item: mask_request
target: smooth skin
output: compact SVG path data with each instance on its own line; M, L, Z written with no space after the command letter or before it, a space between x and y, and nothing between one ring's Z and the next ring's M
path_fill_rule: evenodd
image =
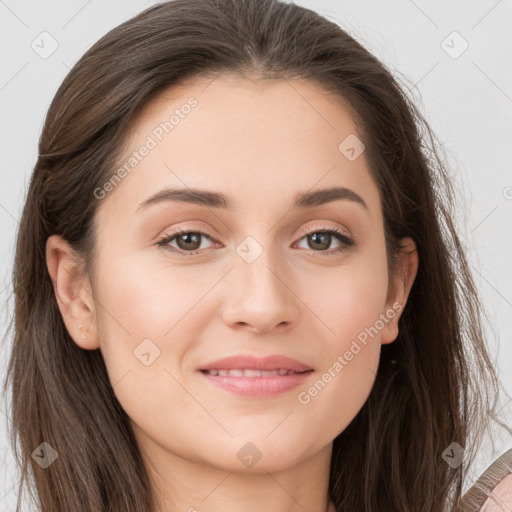
M404 308L418 268L418 254L413 240L404 238L399 278L389 283L380 197L363 153L351 162L337 147L348 135L359 133L345 106L314 83L302 80L261 80L224 75L191 81L168 89L142 111L136 121L121 164L146 141L148 136L192 95L198 103L100 203L96 218L98 258L93 276L80 275L80 265L68 244L54 234L47 242L47 261L64 321L76 344L85 350L101 349L117 399L129 416L159 502L159 511L260 512L326 512L329 503L328 485L332 443L358 413L373 387L382 345L397 339L399 314L392 305ZM263 356L282 353L314 368L304 385L273 397L242 397L213 385L197 370L201 365L239 353ZM137 210L142 201L165 187L206 189L225 194L234 205L228 210L175 202L162 202ZM356 337L385 316L387 322L307 404L299 403L298 394L309 388L349 350ZM290 208L296 194L336 186L347 187L362 197L368 208L346 198L303 209ZM199 254L180 257L175 252L191 246L182 237L159 247L158 240L178 228L205 232L194 248ZM332 236L321 246L306 235L321 232L334 227L357 244L337 253L333 252L345 244ZM133 354L145 338L159 348L161 354L147 366ZM263 252L249 264L236 250L248 236L255 240ZM237 454L249 442L262 454L252 468L242 463ZM87 329L84 340L77 326Z

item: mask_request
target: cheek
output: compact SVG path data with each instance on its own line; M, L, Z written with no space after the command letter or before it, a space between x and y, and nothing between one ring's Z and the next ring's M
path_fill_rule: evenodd
M159 418L162 425L169 402L181 409L190 406L186 392L177 382L182 382L183 362L201 338L202 327L211 321L218 312L205 295L218 278L212 275L212 271L193 265L181 265L169 263L163 258L123 258L120 252L115 257L111 252L107 261L103 260L102 273L95 291L98 306L98 329L101 345L101 351L115 392L124 409L133 418ZM189 372L188 365L185 369L188 378ZM160 396L163 402L158 402Z
M181 268L177 265L168 263L162 258L155 262L142 259L117 258L114 265L106 264L103 268L103 278L99 283L97 297L100 304L100 316L105 320L102 324L106 342L110 343L114 340L127 340L133 348L145 338L150 338L160 345L172 336L180 329L182 323L197 314L197 306L210 285L211 279L198 273L197 267L190 266Z
M305 302L314 315L315 322L320 330L326 334L325 339L331 338L341 350L346 343L372 327L377 323L381 314L385 312L385 305L388 287L388 278L385 257L378 259L362 255L336 267L326 269L316 274L312 284L312 278L307 276L300 276L298 280L300 284L300 296L305 298ZM379 322L376 329L382 328Z
M111 259L115 264L104 262L95 293L98 305L98 328L101 344L101 350L114 392L121 405L130 418L146 430L154 429L158 432L158 425L169 425L171 410L180 410L186 418L192 404L186 391L179 384L183 379L179 372L179 363L197 338L192 332L194 326L192 321L202 308L196 306L207 289L205 285L209 279L192 279L192 265L185 271L160 262L137 261L119 257ZM186 431L186 425L181 425L182 431Z
M319 343L323 352L317 378L309 387L302 389L297 401L306 409L309 417L326 418L326 411L331 411L334 428L340 429L334 436L347 426L364 404L373 386L379 363L381 346L380 332L388 319L384 316L388 284L386 261L383 247L373 247L367 254L362 253L336 268L330 268L326 273L316 273L314 281L315 286L311 286L311 278L300 277L301 295L314 315L310 316L315 326L309 331L312 342Z

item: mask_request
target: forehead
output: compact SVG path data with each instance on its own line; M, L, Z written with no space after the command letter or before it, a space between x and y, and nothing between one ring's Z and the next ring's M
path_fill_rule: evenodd
M225 75L193 79L167 89L147 105L134 120L119 165L128 170L100 207L106 207L106 203L132 214L143 200L164 187L195 188L221 191L232 199L234 209L239 211L255 200L290 204L297 193L332 186L345 186L364 196L371 210L378 202L378 192L370 175L364 153L351 162L340 149L340 144L349 137L362 138L347 108L341 99L329 94L319 86L306 80L272 79L259 80Z

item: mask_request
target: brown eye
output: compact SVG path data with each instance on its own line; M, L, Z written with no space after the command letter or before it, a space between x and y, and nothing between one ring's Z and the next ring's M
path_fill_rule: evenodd
M341 253L356 245L354 241L336 229L332 228L316 228L306 233L301 239L307 239L308 247L311 251L329 256ZM200 250L202 238L206 239L213 242L213 239L206 233L199 231L181 229L167 235L156 243L157 245L163 247L179 256L189 256L199 254L204 248ZM331 251L326 250L331 246L333 237L341 243L341 247L335 249ZM177 247L169 245L173 240L177 245Z
M314 233L307 236L308 242L311 242L313 247L317 249L323 250L328 249L331 244L332 235L326 232L319 233Z
M184 230L180 230L167 235L158 241L156 245L164 247L171 251L183 256L197 254L201 245L202 237L208 240L213 240L208 234L200 231ZM177 248L169 245L168 244L176 239Z
M188 233L180 234L175 237L178 245L180 249L185 250L196 250L200 247L201 243L200 239L202 235L197 233L190 232Z
M326 254L330 255L343 252L356 245L355 242L351 239L336 229L332 228L315 228L315 230L305 234L303 238L307 238L308 247L312 249L315 252L325 252L331 245L333 236L342 244L342 246Z

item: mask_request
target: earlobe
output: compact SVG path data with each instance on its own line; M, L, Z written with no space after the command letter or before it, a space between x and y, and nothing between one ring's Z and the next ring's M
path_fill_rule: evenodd
M398 274L393 282L387 297L384 314L388 320L381 332L381 344L391 343L397 338L399 331L398 325L400 317L405 306L413 284L416 277L419 262L417 249L415 242L409 237L401 239L401 244L402 248L399 255L398 270Z
M64 322L69 333L77 345L86 350L93 350L99 347L94 327L94 303L89 279L83 275L83 268L79 258L69 244L58 235L53 235L48 238L46 245L46 260L48 269L53 285L56 300Z

